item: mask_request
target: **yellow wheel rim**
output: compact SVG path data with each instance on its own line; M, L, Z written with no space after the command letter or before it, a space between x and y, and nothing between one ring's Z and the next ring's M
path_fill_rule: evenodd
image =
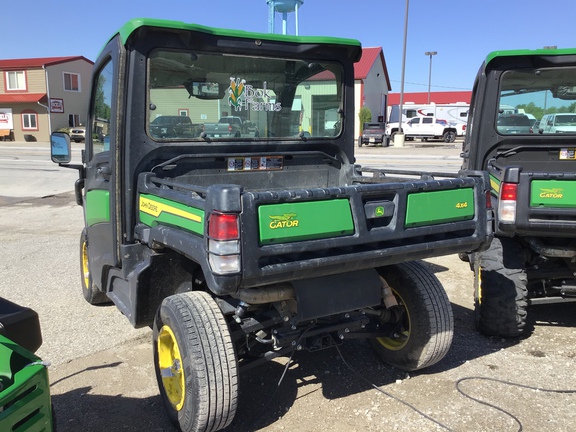
M404 309L404 312L400 329L400 332L393 337L381 337L376 339L383 347L389 350L394 351L400 350L405 347L408 342L410 337L410 333L411 323L410 316L406 307L404 301L397 291L392 288L391 289L398 303L398 305Z
M81 251L81 260L82 276L84 283L85 289L91 289L90 284L90 276L88 260L88 256L87 245L86 241L83 241Z
M478 265L477 272L477 296L478 304L481 305L482 303L482 279L481 281L482 268L479 266Z
M185 380L181 356L178 344L173 332L168 326L164 325L159 332L157 344L158 356L158 366L162 377L162 381L165 392L170 402L179 412L184 404L185 386Z

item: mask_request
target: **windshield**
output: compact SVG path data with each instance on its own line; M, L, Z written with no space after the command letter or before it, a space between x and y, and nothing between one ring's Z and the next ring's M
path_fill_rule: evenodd
M511 70L507 71L502 75L500 91L498 118L496 120L497 129L500 134L552 134L565 133L576 134L576 122L566 127L560 127L558 121L562 122L569 117L575 118L574 114L559 114L576 112L576 67L564 67L562 68L544 68Z
M262 58L216 53L196 53L180 51L155 50L149 58L148 97L149 118L148 133L155 140L194 140L265 139L315 137L331 138L341 133L342 82L342 69L339 64L289 59Z

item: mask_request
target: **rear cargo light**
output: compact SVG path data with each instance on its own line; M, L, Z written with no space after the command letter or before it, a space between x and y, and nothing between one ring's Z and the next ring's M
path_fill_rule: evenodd
M210 267L215 274L225 274L238 273L240 270L240 254L239 219L237 214L214 212L210 215L208 222L208 251Z
M216 240L230 240L239 239L238 219L238 215L234 214L214 212L210 215L209 222L209 237Z
M514 223L516 216L517 184L513 183L502 183L500 189L500 196L498 208L498 215L499 221L503 222Z
M486 194L486 207L487 209L491 209L493 208L492 203L492 196L490 191L487 191Z

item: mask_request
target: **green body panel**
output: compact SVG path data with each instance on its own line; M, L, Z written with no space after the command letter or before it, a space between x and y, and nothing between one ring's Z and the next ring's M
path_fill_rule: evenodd
M337 199L335 200L264 205L258 208L260 244L268 244L326 238L354 234L354 225L349 201L345 199Z
M408 196L405 224L406 227L413 227L437 224L456 221L468 220L473 218L475 213L474 202L474 191L471 187L461 189L413 193Z
M204 211L197 208L181 204L177 202L151 195L145 194L139 195L139 217L141 222L149 226L154 226L160 224L174 226L202 235L204 234Z
M0 392L0 431L29 432L52 431L52 418L48 374L45 366L32 363L41 361L38 357L3 336L0 336L0 381L2 385Z
M530 201L531 206L553 207L564 208L576 207L576 181L562 180L535 180L531 182Z
M96 189L87 192L85 202L86 222L89 227L98 223L105 223L110 222L110 208L109 191L105 190Z

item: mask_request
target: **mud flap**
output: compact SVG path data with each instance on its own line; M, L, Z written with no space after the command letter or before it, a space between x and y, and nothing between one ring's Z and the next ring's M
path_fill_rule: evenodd
M382 297L382 284L378 274L375 269L367 269L358 271L315 278L300 280L292 282L295 289L298 305L298 321L303 321L379 305Z

